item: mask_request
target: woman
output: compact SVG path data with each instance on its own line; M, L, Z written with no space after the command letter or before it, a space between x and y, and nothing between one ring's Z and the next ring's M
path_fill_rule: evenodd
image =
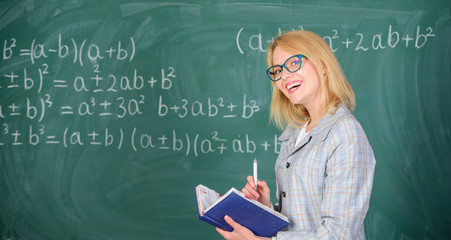
M270 44L267 55L268 73L273 87L270 115L271 119L280 127L285 129L280 137L281 149L275 166L277 185L276 193L280 204L273 206L270 201L270 190L265 181L257 181L257 190L254 190L253 176L247 176L247 183L242 191L245 195L281 212L290 219L290 225L272 239L365 239L364 220L368 210L373 181L375 162L373 151L360 124L350 112L355 107L355 96L335 56L327 44L320 36L308 31L294 31L283 34ZM234 228L233 232L216 229L225 239L266 239L254 235L251 231L233 221L230 217L226 216L225 220Z

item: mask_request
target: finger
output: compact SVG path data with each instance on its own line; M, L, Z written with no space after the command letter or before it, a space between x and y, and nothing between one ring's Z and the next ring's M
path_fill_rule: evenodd
M248 198L253 199L258 199L259 197L258 191L257 193L252 187L251 188L249 184L245 184L247 185L242 189L242 191Z
M235 230L241 226L241 225L235 222L230 216L226 215L224 218L225 221Z
M246 187L246 188L249 192L251 194L255 197L257 198L259 197L259 193L255 190L255 184L253 176L248 176L247 179L248 181L245 187Z
M230 216L226 215L224 218L225 220L234 230L233 232L229 232L229 237L234 236L235 236L234 239L254 239L255 237L255 236L250 230L243 226L233 220Z
M226 237L230 232L227 231L219 228L217 227L216 226L216 231L224 237Z
M261 187L263 189L267 189L268 187L266 182L264 181L257 181L258 187L260 188Z
M249 176L247 177L248 183L252 188L256 188L255 187L254 177L253 176Z

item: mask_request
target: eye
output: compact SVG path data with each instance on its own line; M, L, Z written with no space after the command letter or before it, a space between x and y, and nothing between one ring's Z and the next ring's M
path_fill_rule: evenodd
M271 75L277 75L281 73L281 68L277 66L274 66L274 68L273 66L269 72Z

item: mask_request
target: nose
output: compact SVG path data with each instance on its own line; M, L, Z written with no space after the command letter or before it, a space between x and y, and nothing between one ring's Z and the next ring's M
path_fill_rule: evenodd
M292 73L288 71L288 70L284 68L281 73L282 77L281 75L281 80L283 80L292 76Z

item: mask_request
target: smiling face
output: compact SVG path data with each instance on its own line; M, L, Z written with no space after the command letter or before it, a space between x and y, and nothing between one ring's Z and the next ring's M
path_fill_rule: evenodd
M275 82L271 81L272 92L271 96L270 117L273 122L282 130L289 124L300 125L308 121L313 123L321 118L323 114L334 109L342 102L351 110L355 105L355 98L354 93L344 74L336 57L332 51L329 45L321 36L309 31L298 30L287 32L275 38L268 47L266 62L268 67L276 65L282 65L289 57L299 54L306 56L302 61L302 65L300 69L295 71L296 67L292 67L293 73L284 70L280 76L280 80ZM271 73L276 73L276 71L267 71L269 77L273 79ZM275 79L279 78L278 74Z
M284 68L282 72L282 78L275 83L278 89L289 99L292 104L300 104L308 109L319 108L322 104L320 79L314 65L305 56L302 60L301 67L298 71L291 73ZM279 47L275 47L273 54L273 65L281 65L289 58L294 55L284 51Z

